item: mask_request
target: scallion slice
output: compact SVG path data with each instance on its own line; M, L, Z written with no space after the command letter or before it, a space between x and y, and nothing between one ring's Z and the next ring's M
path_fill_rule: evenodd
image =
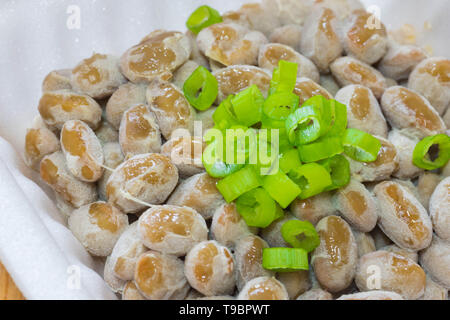
M214 24L222 22L222 17L218 11L206 5L202 5L195 10L189 17L186 23L187 28L195 34L198 34L202 29Z
M291 272L301 270L309 270L308 259L308 253L304 249L298 248L263 248L263 254L262 265L265 269L274 271L279 272Z
M305 106L296 110L287 117L285 124L290 143L294 145L300 145L309 143L317 140L320 136L323 129L322 113L321 109L315 106Z
M269 95L273 94L276 92L283 92L292 93L294 89L296 83L297 75L298 65L299 64L283 60L279 60L278 67L273 72L272 78L270 84Z
M183 91L186 98L191 105L198 110L203 111L208 109L213 104L217 97L218 93L218 83L215 77L203 66L199 66L189 77L184 83L183 87Z
M279 171L274 174L264 176L262 186L269 194L283 209L287 207L301 192L301 190L297 184L289 178L286 174L279 170Z
M332 184L323 191L327 191L337 189L346 185L349 183L351 174L350 171L350 165L347 159L342 155L338 154L330 158L320 161L319 164L323 166L330 173Z
M251 126L261 121L262 107L264 103L264 98L260 90L256 85L253 85L235 95L231 100L232 107L235 115L240 124L247 126Z
M357 161L364 162L372 162L377 159L378 153L381 147L381 143L378 139L367 133L363 131L354 128L350 128L345 131L342 141L344 152L351 158Z
M279 166L281 170L282 171L287 174L292 170L296 168L301 166L301 162L299 157L298 150L294 148L290 148L280 153L281 154L279 160Z
M448 161L450 157L450 137L444 134L436 134L438 135L429 136L423 139L418 143L416 145L413 152L413 164L418 167L424 169L429 170L433 170L444 166ZM438 146L438 150L436 150L438 153L436 158L432 160L429 153L432 149L430 149L434 146Z
M289 176L295 183L297 183L301 190L299 197L301 199L305 199L311 197L324 191L325 188L329 187L332 183L331 177L328 171L322 166L316 163L309 163L303 165L300 167L290 171Z
M262 121L265 128L285 128L285 122L289 115L298 107L299 103L299 97L291 92L278 92L269 96L265 101L263 107Z
M281 233L284 240L294 248L299 248L303 249L307 252L313 251L320 243L320 239L318 234L313 225L308 221L293 220L289 220L282 225L281 229Z
M207 173L211 176L215 178L222 178L227 176L241 169L245 164L229 164L224 161L224 153L223 148L220 153L218 143L221 143L223 147L223 142L214 141L208 145L203 152L202 157L202 162Z
M236 201L236 206L237 210L243 218L248 226L264 228L270 225L275 219L279 218L278 214L277 205L267 192L263 188L259 187L241 195Z
M227 202L231 202L243 194L262 185L262 182L260 177L252 166L247 165L241 169L227 176L223 179L218 182L216 186L219 191Z
M212 117L216 128L220 130L224 130L239 124L239 122L233 112L231 101L234 96L230 95L225 99L221 103L214 112Z
M343 152L343 149L341 139L338 137L323 137L310 144L300 145L298 149L301 161L305 163L315 162L321 160L326 159L335 155Z

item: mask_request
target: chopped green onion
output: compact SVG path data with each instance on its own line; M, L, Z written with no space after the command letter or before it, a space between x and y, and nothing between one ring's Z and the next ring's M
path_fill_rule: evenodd
M328 100L328 108L330 108L330 112L332 116L331 128L326 134L326 136L341 136L345 132L347 125L347 107L343 104L333 99Z
M324 191L324 189L331 185L332 183L331 177L328 171L322 166L316 163L309 163L303 165L300 167L290 171L289 177L296 183L297 183L301 190L299 197L301 199L305 199L311 197Z
M236 117L233 112L231 101L234 96L230 94L225 100L224 99L214 112L212 117L215 124L215 128L220 130L224 130L229 128L234 125L238 125L239 123Z
M293 148L291 148L287 150L283 152L282 151L279 161L279 166L281 170L282 171L287 174L293 169L297 168L298 167L302 164L300 160L298 150Z
M224 158L223 149L219 151L219 142L223 147L222 141L212 141L205 149L202 155L202 162L207 173L211 176L215 178L222 178L227 176L241 169L245 164L228 164L222 159Z
M264 269L271 270L277 272L291 272L301 270L309 270L308 259L308 253L304 249L298 248L264 248L263 251L262 265Z
M450 157L450 137L444 134L438 134L433 136L429 136L421 140L415 147L413 153L413 164L418 167L424 169L429 170L433 170L444 166L448 161ZM438 146L438 156L433 160L431 160L429 155L430 149L434 146Z
M344 186L348 184L350 180L351 173L350 172L350 165L347 159L343 155L338 154L330 158L320 161L319 164L326 168L330 174L332 182L332 184L323 191L333 190Z
M350 128L345 131L342 142L344 148L344 152L351 158L357 161L364 162L372 162L377 159L378 153L381 147L381 143L378 139L367 133L357 129Z
M320 243L320 239L318 234L313 225L309 221L291 220L284 223L281 228L281 233L284 240L294 248L299 248L303 249L307 252L313 251Z
M286 129L290 143L296 145L306 144L318 139L320 136L323 129L322 112L318 107L314 106L304 106L291 113L288 117L285 123Z
M251 126L261 121L261 117L262 107L264 103L264 98L260 90L256 85L253 85L240 92L233 97L231 101L232 107L235 115L240 124L247 126Z
M277 209L277 205L267 192L263 188L259 187L241 195L236 201L236 206L237 210L246 222L248 226L264 228L271 224L274 220L278 218L279 212Z
M284 60L279 60L278 67L273 72L272 78L270 84L269 95L276 93L283 92L292 93L294 89L296 82L297 77L298 63L289 62Z
M195 10L189 17L186 23L187 28L195 34L198 34L202 29L214 24L222 22L222 17L218 11L206 5L202 5Z
M263 111L262 120L264 128L285 128L285 122L289 115L298 107L299 103L299 97L293 93L287 92L278 92L269 96L265 101L263 107Z
M323 137L310 144L300 145L298 149L301 161L305 163L315 162L321 160L326 159L335 155L343 152L343 149L341 139L338 137Z
M268 175L263 177L263 182L262 186L270 195L283 209L287 207L301 192L301 190L297 184L289 178L286 174L279 170L276 174Z
M183 87L183 91L186 98L191 105L198 110L203 111L209 108L213 104L217 97L218 93L218 83L216 78L203 66L199 66L189 77L184 83Z
M227 202L231 202L243 194L251 190L261 186L261 179L252 166L246 166L241 169L227 176L223 179L218 182L216 186L219 191Z
M257 134L255 129L239 125L235 125L230 128L225 130L226 137L225 138L225 162L231 164L235 163L238 164L246 163L250 155L254 155L258 153L257 138Z

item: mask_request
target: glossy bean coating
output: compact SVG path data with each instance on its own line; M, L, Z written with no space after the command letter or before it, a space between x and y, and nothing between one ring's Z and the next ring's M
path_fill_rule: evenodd
M299 102L301 106L306 100L312 97L317 95L321 95L328 99L332 99L333 97L327 90L309 78L302 77L297 79L296 84L294 88L294 93L300 98Z
M409 259L415 262L416 263L418 263L418 253L415 251L409 249L405 249L393 244L382 247L382 248L378 249L381 250L391 252Z
M303 33L300 44L300 52L315 63L320 72L326 73L329 69L330 63L340 56L341 56L343 49L342 45L338 36L338 20L335 13L330 9L325 7L321 8L317 7L308 16L303 27Z
M98 201L79 208L73 211L69 218L68 223L69 228L75 236L86 249L90 253L95 256L100 256L104 257L110 255L118 239L128 226L128 217L110 204L100 201Z
M354 10L351 14L345 21L342 26L342 39L344 48L347 54L356 58L368 64L373 64L382 58L385 54L387 50L387 34L385 26L373 14L363 10ZM380 24L373 28L369 23L374 24Z
M358 257L361 257L366 254L371 252L376 251L376 247L374 239L370 233L366 233L358 231L353 229L353 235L354 235L357 246L358 252Z
M51 131L45 127L39 128L32 128L28 129L25 138L25 146L24 151L25 161L27 165L31 168L35 170L39 170L39 166L41 161L43 157L47 155L55 152L60 149L60 145L59 140L55 134Z
M281 282L285 287L287 291L290 300L294 300L300 295L304 293L311 288L311 282L309 278L309 270L298 270L300 271L288 272L281 272L277 274L277 280Z
M401 45L392 40L388 44L388 50L386 54L380 62L378 68L386 77L391 78L395 80L402 80L407 79L414 68L418 64L427 57L426 51L418 46L412 45Z
M179 256L185 256L193 246L200 242L208 240L208 230L204 218L193 209L186 207L181 207L169 205L156 206L145 211L139 218L138 226L140 238L144 245L151 249L164 253Z
M242 238L252 233L257 233L257 228L248 226L238 212L234 203L223 203L214 213L210 229L212 238L229 248L233 249L238 241Z
M125 78L121 73L119 69L119 60L117 57L110 55L94 53L91 57L83 60L72 70L71 81L72 88L76 91L90 96L95 99L102 99L109 96L122 84L126 82Z
M127 281L134 279L134 273L136 266L136 262L140 255L148 250L143 244L140 239L138 229L138 222L136 221L128 226L118 239L114 247L110 256L112 270L114 275L120 279Z
M436 282L428 275L427 274L426 281L426 285L424 295L418 300L448 300L448 291L447 289Z
M146 86L142 84L127 83L120 86L112 95L108 100L105 110L106 120L117 130L119 130L120 124L122 119L123 113L131 107L137 105L146 103Z
M356 242L350 227L343 219L337 216L328 216L319 221L316 227L320 237L320 245L314 251L312 255L311 262L317 279L322 287L331 292L338 292L348 287L353 280L356 271L357 255L357 247Z
M442 119L425 97L414 91L400 86L395 86L387 89L384 93L381 99L381 107L387 119L393 128L400 129L406 134L421 139L427 136L446 132L446 127Z
M106 168L114 169L122 163L125 159L118 142L109 142L104 145L103 144L104 164ZM113 172L109 170L105 170L102 176L97 183L97 188L99 195L102 200L107 200L106 191L107 182L109 178L112 173Z
M348 127L363 130L368 133L386 138L388 131L386 120L384 117L377 100L370 89L361 85L349 85L336 92L335 99L347 106L347 115Z
M406 188L397 182L389 181L378 183L374 189L374 193L380 206L378 226L388 235L388 237L399 246L403 248L415 250L420 250L429 246L432 236L432 224L426 210L412 193Z
M239 293L237 299L240 300L289 300L289 296L287 291L283 284L274 278L265 276L261 277L255 278L246 283L246 284Z
M333 296L328 292L322 289L318 288L313 288L298 296L296 300L333 300Z
M128 281L124 287L123 289L122 296L122 300L147 300L139 291L134 281Z
M216 210L224 201L223 197L217 189L216 186L217 179L211 177L206 173L200 173L185 180L180 183L167 201L167 204L173 205L190 207L194 209L206 219L210 219Z
M187 36L180 32L157 30L148 35L138 44L129 49L122 55L120 63L121 69L126 78L135 83L144 82L148 82L158 77L164 80L169 80L172 76L172 72L188 60L191 53L191 47L190 42Z
M44 79L42 85L42 92L51 91L55 91L67 89L69 90L72 89L71 82L70 84L71 72L73 72L69 69L63 69L59 70L51 71Z
M88 124L92 129L96 129L100 125L102 111L98 103L93 99L87 95L83 95L67 90L59 90L61 91L44 92L39 102L38 110L46 125L51 129L61 129L65 122L71 120L81 120Z
M168 140L176 129L186 129L189 133L193 133L193 124L195 117L195 112L186 99L182 91L172 84L168 82L157 79L149 84L146 94L148 105L156 117L159 128L164 138Z
M301 200L296 198L290 206L290 210L292 214L296 217L301 220L306 220L310 222L315 225L323 218L327 216L335 214L337 211L333 202L332 192L324 192L317 195L307 199Z
M236 267L237 285L239 291L249 281L257 277L266 276L270 277L274 275L272 271L264 269L262 266L262 253L264 248L268 248L268 244L261 238L255 235L249 235L242 238L237 242L234 254L235 254Z
M173 256L153 251L148 251L140 256L136 263L136 268L134 274L134 280L137 288L144 297L151 300L175 300L184 299L189 289L189 286L183 271L184 266L183 261Z
M122 150L125 155L133 155L149 153L153 152L158 153L161 151L161 134L154 114L150 111L146 105L142 104L131 107L126 111L125 111L123 115L119 130L119 141Z
M56 152L44 157L40 164L40 175L42 180L46 183L66 201L77 208L97 200L97 193L94 184L81 181L73 176L67 167L65 157L61 151Z
M185 262L185 273L190 285L195 289L206 296L227 295L233 292L235 285L235 270L236 268L233 256L229 250L215 241L204 241L193 247L186 257Z
M444 114L444 113L450 104L450 61L448 58L440 57L433 57L424 60L418 64L410 75L408 85L409 88L418 92L428 99L431 104L440 115Z
M419 177L417 183L417 190L419 195L419 199L425 208L429 208L430 199L434 191L438 185L441 181L441 177L437 174L432 172L423 172Z
M259 47L267 42L267 38L260 31L253 31L235 23L227 23L225 22L212 25L200 31L197 37L197 43L201 51L205 56L226 66L237 65L241 64L246 65L256 65L258 55Z
M337 300L404 300L401 295L395 292L389 291L377 290L373 290L375 291L368 291L345 295L340 296Z
M216 78L218 82L218 87L219 91L217 101L219 103L225 99L229 94L236 94L252 85L257 85L265 97L266 96L269 88L271 78L270 74L266 71L257 67L248 65L236 65L214 71L213 74Z
M60 139L62 150L65 156L67 166L73 175L79 180L87 182L94 182L100 179L104 170L103 168L104 158L102 147L96 135L88 125L82 121L78 120L72 120L65 123L61 131Z
M350 169L353 180L354 179L361 182L367 182L384 180L389 178L399 167L399 158L396 147L388 140L379 136L374 136L382 143L376 159L374 162L360 162L352 159L346 156L346 157L350 164Z
M171 159L171 160L177 167L181 178L186 178L202 172L205 170L202 161L202 155L204 147L203 139L201 137L189 136L173 136L172 138L164 143L161 148L161 153Z
M95 131L95 134L103 147L106 143L114 142L118 142L119 136L118 132L108 121L104 120L103 120Z
M335 196L336 207L347 222L359 231L368 232L374 228L377 222L378 216L378 207L375 199L362 183L352 179L348 185L338 190Z
M302 26L295 24L289 24L273 29L269 37L269 41L273 43L278 43L289 46L296 51L299 52L300 48L300 44L302 33Z
M397 153L398 165L396 169L392 175L400 179L405 179L414 178L421 174L424 170L412 164L412 159L413 151L416 145L419 141L418 139L408 136L402 133L402 131L394 129L389 132L388 139L393 146L394 146Z
M424 270L417 264L411 260L402 256L386 251L377 251L367 254L360 258L356 275L355 282L359 289L363 291L369 291L374 289L378 289L396 292L401 295L404 299L413 300L417 299L423 295L425 289L426 279Z
M174 189L178 181L178 172L176 168L168 158L159 154L150 153L135 156L128 159L118 166L111 175L107 183L106 194L109 202L110 202L126 213L133 213L146 208L144 204L136 202L134 198L150 204L159 204L163 203Z
M107 256L103 272L103 278L106 283L111 290L116 293L122 293L123 290L127 282L119 278L115 275L113 270L113 266L111 262L112 260L110 256Z
M285 214L285 216L274 221L267 227L261 230L260 235L269 245L271 247L289 247L289 246L282 236L281 232L281 228L284 223L291 220L299 220L291 214Z
M431 245L420 253L419 260L421 265L432 278L436 282L441 285L448 290L450 290L450 246L449 242L441 239L434 235Z
M369 65L354 58L350 57L342 57L335 60L330 66L331 71L338 83L342 86L346 86L352 84L357 84L365 86L371 89L376 98L379 99L382 95L387 86L386 80L380 72Z
M438 184L433 193L430 199L429 211L435 233L442 239L450 242L450 177L447 177Z
M259 67L272 71L277 68L280 60L283 60L295 63L298 65L298 69L297 76L309 78L317 83L319 80L319 73L313 62L296 51L288 46L282 44L272 43L261 46L259 53L258 62Z

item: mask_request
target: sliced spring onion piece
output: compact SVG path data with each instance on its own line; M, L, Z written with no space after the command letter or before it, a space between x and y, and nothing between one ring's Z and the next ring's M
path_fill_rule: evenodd
M222 17L218 11L206 5L202 5L195 10L189 17L186 23L187 28L195 34L198 34L202 29L214 24L222 22Z
M287 150L283 152L282 151L279 161L279 166L281 170L282 171L287 174L293 169L300 167L302 163L301 162L299 157L298 150L293 148L291 148Z
M218 93L218 83L215 77L203 66L199 66L189 77L184 83L183 88L183 92L186 98L191 105L198 110L202 111L208 109L213 104L217 97Z
M284 60L279 60L278 67L273 72L272 78L270 83L269 94L270 95L276 92L285 92L292 93L294 89L296 82L297 77L298 63L289 62Z
M343 149L341 139L338 137L323 137L310 144L300 145L298 149L301 161L305 163L308 163L326 159L335 155L343 152Z
M299 97L291 92L278 92L269 96L265 101L263 107L262 123L265 128L285 128L285 122L289 115L298 107L299 103Z
M243 194L262 185L260 177L252 166L246 166L241 169L227 176L223 179L218 182L216 186L219 191L227 202L231 202Z
M279 170L276 174L268 175L263 177L263 182L262 186L270 195L283 209L287 207L301 192L301 190L297 184L289 178L286 174Z
M235 163L238 164L245 164L249 158L250 154L257 154L258 150L257 143L257 133L255 129L239 125L235 125L230 128L225 130L226 137L225 138L225 162L231 164Z
M262 265L264 269L271 270L278 272L291 272L299 270L309 270L308 259L308 253L304 249L298 248L264 248L263 251Z
M308 252L313 251L320 243L320 239L318 234L313 225L309 221L291 220L284 223L281 228L281 233L284 240L294 248L301 248Z
M372 162L376 160L379 151L381 147L381 143L378 139L367 133L357 129L350 128L345 131L343 137L342 142L345 153L351 158L357 161L364 162Z
M326 188L332 184L331 176L330 175L326 168L316 163L309 163L303 165L300 167L290 171L289 176L295 183L297 183L301 190L299 197L301 199L305 199L313 196L322 192Z
M248 226L265 228L273 222L278 216L277 204L263 188L259 187L241 195L236 201L236 206L237 210L243 218Z
M215 178L222 178L227 176L241 169L245 165L241 164L228 164L223 160L224 156L222 148L222 152L219 152L218 147L218 143L222 143L222 141L218 142L219 141L214 141L207 146L204 151L202 155L202 162L204 166L207 173L211 176Z
M319 164L326 168L330 174L332 182L332 184L323 191L333 190L344 186L348 184L350 180L350 165L347 159L343 155L338 154L330 158L320 161Z
M262 107L264 103L264 98L260 90L256 85L253 85L240 92L233 97L231 101L232 107L235 115L240 124L247 126L251 126L261 121L261 117Z
M288 116L285 123L286 129L290 143L296 145L306 144L314 141L318 139L323 131L323 127L322 114L321 109L315 106L303 106L292 113Z
M326 134L326 136L340 136L344 133L347 126L347 106L333 99L330 100L328 100L328 107L332 116L331 122L331 126L330 130Z
M229 128L234 125L238 125L239 123L236 117L233 113L233 109L232 106L231 101L234 96L230 94L225 100L224 99L214 112L212 117L215 124L215 128L220 130L224 130Z
M450 157L450 137L444 134L436 134L438 135L429 136L423 139L418 143L416 145L413 152L413 164L418 167L424 169L429 170L433 170L444 166L448 161ZM429 154L430 150L433 146L439 147L437 159L431 160Z

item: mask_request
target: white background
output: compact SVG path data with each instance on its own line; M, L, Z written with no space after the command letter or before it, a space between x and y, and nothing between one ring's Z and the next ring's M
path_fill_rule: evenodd
M37 113L41 82L48 72L55 69L71 68L84 58L89 57L93 51L119 55L155 28L185 30L184 23L190 12L199 5L207 3L222 12L238 8L241 3L249 1L231 0L202 1L198 0L57 0L0 0L0 136L7 140L20 155L15 154L7 143L0 138L0 258L10 271L27 298L114 298L102 284L101 279L87 268L98 268L99 263L91 259L63 225L53 205L37 185L26 177L37 180L35 175L24 167L21 160L25 131ZM432 30L421 34L420 43L432 46L436 55L448 56L449 40L450 0L366 0L365 6L375 4L381 7L381 19L389 29L400 27L404 23L413 24L420 33L426 21L431 22ZM66 270L72 263L82 267L82 289L68 291L65 281L67 277ZM81 10L81 29L69 30L66 26L68 5L78 5Z

